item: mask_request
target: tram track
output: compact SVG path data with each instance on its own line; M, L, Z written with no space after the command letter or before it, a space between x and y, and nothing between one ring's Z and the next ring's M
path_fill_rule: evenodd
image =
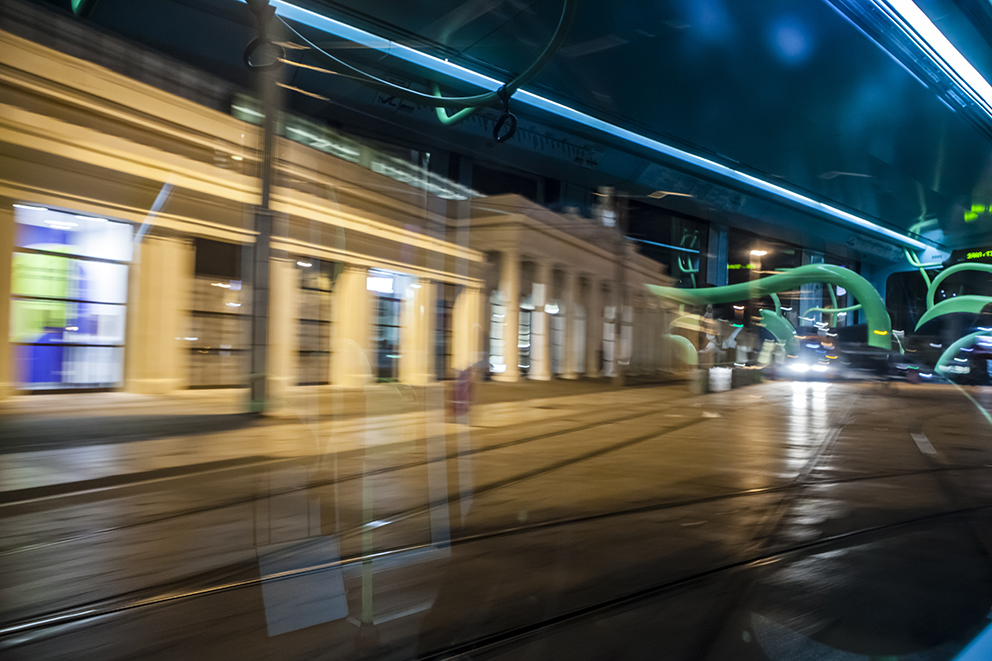
M167 584L141 589L138 593L159 592L148 596L138 596L134 593L119 595L97 602L46 613L27 620L0 626L0 640L20 633L92 619L134 609L256 586L266 582L294 577L435 548L435 544L421 543L357 555L333 562L309 566L286 572L232 581L216 581L219 572L214 571ZM774 486L672 500L571 517L563 517L453 537L449 542L452 547L613 519L795 490L813 485L869 481L959 470L989 470L992 466L978 466L944 466L937 468L892 472L830 480L818 480L802 483L790 482ZM992 511L992 504L983 504L946 511L884 525L864 528L778 550L773 553L758 553L749 558L706 573L711 573L814 547L861 534L959 514ZM235 575L254 570L255 564L227 567L224 575Z
M614 610L633 607L677 589L691 586L722 574L752 569L808 552L840 549L921 525L957 518L967 521L975 515L992 512L992 504L955 509L874 526L868 526L756 554L674 579L657 583L551 617L542 619L524 626L510 628L416 656L418 661L429 661L460 658L467 654L477 654L507 650L529 638L584 619L602 616Z
M123 476L114 476L115 483L104 485L106 478L85 481L76 489L41 495L32 495L46 488L28 488L20 491L33 493L22 498L13 498L3 494L9 499L0 501L0 519L9 515L10 510L54 502L58 507L58 501L105 495L106 499L149 484L195 479L211 473L255 471L276 465L307 462L335 455L334 451L296 457L280 458L249 457L153 471L167 474L146 479L125 480ZM448 452L439 457L366 470L328 480L313 481L304 486L268 493L265 497L287 494L315 487L328 486L391 472L424 466L431 463L466 457L528 443L657 414L667 414L668 410L657 410L657 402L646 402L623 408L638 409L650 407L648 411L639 411L632 414L583 424L567 428L491 444L462 451ZM413 439L377 446L375 449L424 443L434 436L423 436ZM253 497L216 504L219 508L250 502ZM484 428L480 431L502 431L508 427ZM669 404L683 400L684 396L664 400ZM94 487L82 486L90 482L102 483ZM366 450L351 450L343 454L361 453ZM530 425L531 421L509 426L512 427ZM730 408L730 412L735 412L745 407ZM226 468L222 464L232 464ZM245 465L232 465L241 462Z
M424 543L393 548L267 575L192 587L188 581L152 587L94 602L49 612L0 626L0 650L24 643L17 637L24 634L86 623L124 612L258 586L266 582L283 580L400 556L414 552L438 548L436 544ZM544 629L647 599L673 589L725 572L757 565L798 553L836 545L842 542L935 521L992 512L992 503L951 509L873 526L868 526L779 548L749 554L744 558L608 599L593 605L509 631L505 631L420 657L426 659L443 658L510 642L524 635L532 635ZM474 534L453 537L448 544L453 547L481 543L500 538L529 534L551 529L610 519L776 492L806 486L791 483L780 486L678 500L580 516L543 521ZM929 469L885 475L881 477L935 472ZM246 566L230 569L233 575L251 569ZM858 480L879 479L879 476L862 476ZM208 577L195 577L200 581Z
M657 410L655 402L634 405L635 413L590 422L561 429L490 444L462 451L447 452L439 457L395 464L378 468L363 470L329 479L311 479L304 485L225 500L200 507L191 508L126 524L108 527L38 543L0 549L0 557L87 539L135 528L238 506L276 497L324 487L336 486L363 479L426 466L432 463L444 462L581 432L600 427L609 426L654 415L670 415L669 409ZM173 480L179 481L199 477L207 473L220 472L257 472L272 466L298 464L326 455L312 455L307 457L275 459L246 466L149 480L159 484ZM84 491L4 503L0 503L0 519L19 507L35 505L40 501L55 502L90 494ZM96 489L106 498L114 490L125 492L144 483L132 483ZM427 442L426 436L403 443L412 444ZM744 406L731 409L731 413L740 410ZM637 409L650 408L645 412Z
M23 634L74 625L132 610L256 586L266 582L333 569L436 547L431 544L412 544L276 574L228 581L217 581L217 571L195 578L200 584L193 588L188 581L143 588L140 596L135 593L120 595L82 606L66 608L0 627L0 648L13 643ZM954 471L980 471L992 468L989 464L932 464L923 469L891 471L829 479L808 479L813 469L837 439L855 406L855 401L842 423L832 430L796 476L785 483L764 487L678 499L571 517L565 517L453 537L449 543L453 546L480 543L502 537L529 534L545 530L616 518L779 492L789 500L800 496L799 491L811 486L867 481ZM745 558L700 573L655 585L515 630L502 632L474 640L459 647L428 654L422 658L438 658L500 646L580 618L634 603L718 573L738 569L795 553L856 537L950 516L988 512L992 504L981 504L855 530L779 549L758 548ZM480 487L490 491L619 449L609 446L541 470L527 472ZM686 423L621 442L624 447L681 430L708 418L697 418ZM577 431L573 428L500 443L504 446ZM224 575L232 575L252 569L245 566L228 568ZM611 421L601 421L580 426L589 429ZM645 416L649 413L626 416L626 420ZM474 452L483 452L490 448L478 448ZM432 505L416 508L422 512Z
M359 471L334 478L310 480L304 485L245 496L213 503L201 507L189 508L167 514L116 526L112 526L38 543L0 549L0 557L80 541L127 530L253 503L258 501L320 488L340 485L367 478L423 467L430 464L448 461L581 432L603 426L617 424L653 415L665 414L656 410L649 410L592 422L566 428L518 438L460 452L449 452L440 457L402 463L366 470ZM229 470L258 471L267 467L304 462L313 457L278 459ZM0 504L0 510L13 508L17 505L34 504L36 500ZM69 498L76 494L62 494L45 499L50 501ZM201 474L156 480L156 484L168 479L188 479ZM117 488L128 489L134 484L103 488L101 491ZM421 438L407 443L423 442L427 439Z
M360 471L330 479L310 480L304 485L231 499L120 525L107 527L49 540L0 549L0 557L4 557L78 542L125 531L257 502L280 496L327 487L337 486L358 480L426 466L432 463L445 462L586 431L655 415L664 416L671 415L670 409L658 411L651 402L633 407L634 413L590 422L561 429L495 443L459 452L447 452L444 456ZM707 421L708 417L699 417L684 423L598 448L574 457L473 488L473 496L524 481L662 436ZM408 519L445 503L445 499L390 513L382 517L392 523ZM362 525L340 532L343 540L361 533ZM271 461L273 465L303 461L306 459L280 459ZM257 463L239 470L256 471L264 469L265 464ZM747 407L771 405L770 402L749 403ZM729 413L736 413L747 406L729 408ZM425 437L407 443L425 442ZM646 411L636 410L646 407L653 407Z
M555 629L588 619L603 616L612 611L637 606L672 591L693 585L727 572L738 572L780 561L806 552L841 549L852 543L863 543L873 536L886 536L914 526L957 518L969 529L978 549L988 556L992 556L989 540L978 533L975 524L975 515L988 515L992 510L992 504L960 506L964 500L955 485L948 483L940 474L963 468L942 462L938 454L921 450L928 468L900 472L901 475L935 474L941 492L948 497L952 509L879 525L864 527L759 554L673 580L659 583L603 601L520 627L503 630L449 647L418 655L418 661L460 658L470 653L474 659L481 655L507 653L532 638L549 633ZM830 480L807 482L789 486L805 486L836 482ZM861 477L835 481L859 481Z
M0 517L4 516L4 510L47 502L54 502L99 493L111 494L115 491L121 492L151 483L161 483L195 478L210 472L255 470L273 465L304 462L322 458L335 453L318 453L299 457L283 458L273 458L256 461L249 465L218 469L213 468L211 464L224 462L209 462L206 470L198 470L195 464L189 472L158 478L125 482L118 484L93 488L83 488L78 490L0 502ZM416 461L363 471L339 477L334 480L313 483L307 487L300 487L270 494L290 493L313 486L324 486L359 479L367 475L376 475L426 465L433 462L458 458L542 440L552 437L625 421L659 413L655 409L584 424L493 444L460 452L450 452L434 459ZM430 437L427 436L375 447L379 449L398 445L413 445L426 442ZM632 408L643 408L653 404L639 404ZM364 450L351 450L349 454L364 452Z
M505 653L529 639L586 619L599 617L618 609L635 607L667 593L730 572L741 572L806 552L840 548L852 543L862 543L865 537L891 534L907 527L959 517L970 530L977 546L986 555L992 557L992 544L975 530L974 515L992 513L992 503L962 506L964 500L957 487L945 477L951 471L989 469L989 465L954 465L941 460L938 452L922 452L926 468L826 480L810 480L809 476L824 457L829 455L841 432L851 419L860 394L840 424L827 437L792 481L763 491L785 491L780 507L770 516L763 532L760 525L755 544L745 558L668 581L661 582L605 600L519 627L514 627L420 655L418 659L427 660L460 658L471 653L471 658L490 653ZM774 549L779 530L786 516L804 496L804 492L808 487L933 473L941 491L947 496L952 509L873 526L868 526ZM696 656L705 658L716 636L712 635L704 640ZM755 578L742 572L735 580L743 586L749 585ZM731 611L738 605L735 600L723 610ZM738 589L735 594L744 594L747 589Z

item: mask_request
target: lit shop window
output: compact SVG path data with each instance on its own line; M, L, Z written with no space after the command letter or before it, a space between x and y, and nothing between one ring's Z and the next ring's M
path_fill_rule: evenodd
M604 311L602 354L602 358L601 369L604 376L611 377L615 375L615 351L617 346L615 334L616 328L616 306L605 306Z
M548 318L548 327L550 331L550 344L551 370L553 374L561 374L565 368L565 350L566 316L565 311L559 302L555 301L545 305L544 310Z
M489 335L490 339L489 360L491 373L501 374L506 372L504 345L506 317L506 308L499 291L494 291L491 298L490 329Z
M532 315L534 308L530 295L522 299L518 317L518 333L517 337L518 367L522 375L528 375L531 365Z
M572 347L577 373L582 374L586 371L585 359L586 339L586 316L585 307L580 304L575 304L575 310L573 322L573 343Z
M379 381L397 381L399 372L401 317L402 301L401 297L408 285L405 277L389 272L372 270L367 277L367 288L375 297L371 343L373 355L369 357L374 366L375 373Z
M241 280L241 265L243 249L241 245L199 238L195 242L195 264L191 295L190 328L184 339L190 351L190 369L189 382L191 388L241 387L247 384L249 369L251 291Z
M437 380L449 379L449 371L452 366L451 356L452 350L452 330L453 308L456 292L456 286L446 283L437 283L436 288L437 293L436 308L436 314L434 330L435 338L435 373Z
M29 390L118 387L122 384L128 273L128 264L132 257L132 226L97 216L48 209L40 206L17 204L15 208L16 246L13 257L10 338L13 343L20 387Z
M299 367L298 384L303 385L323 385L329 383L331 354L331 314L333 301L332 292L333 284L338 265L333 262L302 256L295 261L300 277L300 320Z

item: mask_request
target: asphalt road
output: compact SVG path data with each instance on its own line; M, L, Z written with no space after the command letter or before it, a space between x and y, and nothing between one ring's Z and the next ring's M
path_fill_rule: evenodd
M939 386L778 382L696 398L671 388L639 389L629 405L587 406L545 419L448 433L427 423L417 441L346 453L258 461L0 505L0 655L5 659L227 659L359 658L658 659L952 659L988 626L992 597L992 426L981 408L987 396Z

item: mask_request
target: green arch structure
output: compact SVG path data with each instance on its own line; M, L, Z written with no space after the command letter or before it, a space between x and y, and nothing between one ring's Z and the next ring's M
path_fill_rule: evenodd
M955 357L960 350L976 344L979 340L990 336L989 332L985 331L979 331L960 338L950 345L947 348L942 354L935 367L937 371L942 373L946 372Z
M927 322L943 315L952 313L965 312L977 314L981 312L984 307L992 302L992 297L972 295L964 295L947 299L935 305L924 314L919 321L916 326L917 331Z
M764 309L760 311L763 326L775 337L776 341L784 345L785 351L790 355L796 355L799 348L795 330L792 324L779 313L772 310Z
M937 303L932 302L940 284L948 277L956 273L970 270L975 271L992 272L992 265L977 263L960 263L946 269L936 276L928 288L927 299L927 311L921 318L916 326L916 330L920 329L925 323L945 314L964 312L979 314L984 307L992 302L992 297L972 295L965 295L952 297Z
M980 263L960 263L946 269L936 276L928 288L927 301L927 306L928 310L933 309L941 304L934 304L934 295L936 294L938 286L948 277L956 273L969 270L974 271L979 271L992 273L992 265ZM992 297L988 299L992 302Z
M929 321L946 314L951 314L955 312L970 312L974 314L980 313L985 306L992 302L992 296L956 296L944 300L939 303L934 303L933 298L940 284L950 276L963 271L983 271L987 273L992 273L992 264L973 264L965 263L955 265L940 272L927 289L927 310L916 325L916 331Z
M687 365L693 367L698 366L698 355L694 346L691 341L683 336L675 334L667 334L663 336L668 342L672 343L672 346L679 358Z
M891 321L880 296L867 280L846 268L825 264L810 264L774 275L735 285L700 289L681 289L647 284L650 291L664 299L682 304L699 306L710 304L729 303L767 296L778 292L790 290L808 283L821 282L844 287L862 305L867 321L869 346L891 350Z

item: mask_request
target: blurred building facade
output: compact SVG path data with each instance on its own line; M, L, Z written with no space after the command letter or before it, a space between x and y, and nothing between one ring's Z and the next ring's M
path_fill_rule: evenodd
M10 330L0 341L0 394L71 389L117 388L140 393L165 393L183 388L244 386L249 380L253 282L267 282L267 375L276 395L298 386L325 385L355 387L383 380L426 386L474 365L502 380L612 376L621 368L634 373L653 373L667 366L661 338L664 314L642 285L669 283L661 265L634 252L614 230L588 219L552 212L518 195L484 196L438 172L451 173L442 153L408 158L387 146L360 142L299 117L283 116L276 144L270 269L266 276L250 274L255 210L259 203L260 131L250 97L198 72L66 20L44 26L29 14L0 24L0 289L10 301L0 319Z

